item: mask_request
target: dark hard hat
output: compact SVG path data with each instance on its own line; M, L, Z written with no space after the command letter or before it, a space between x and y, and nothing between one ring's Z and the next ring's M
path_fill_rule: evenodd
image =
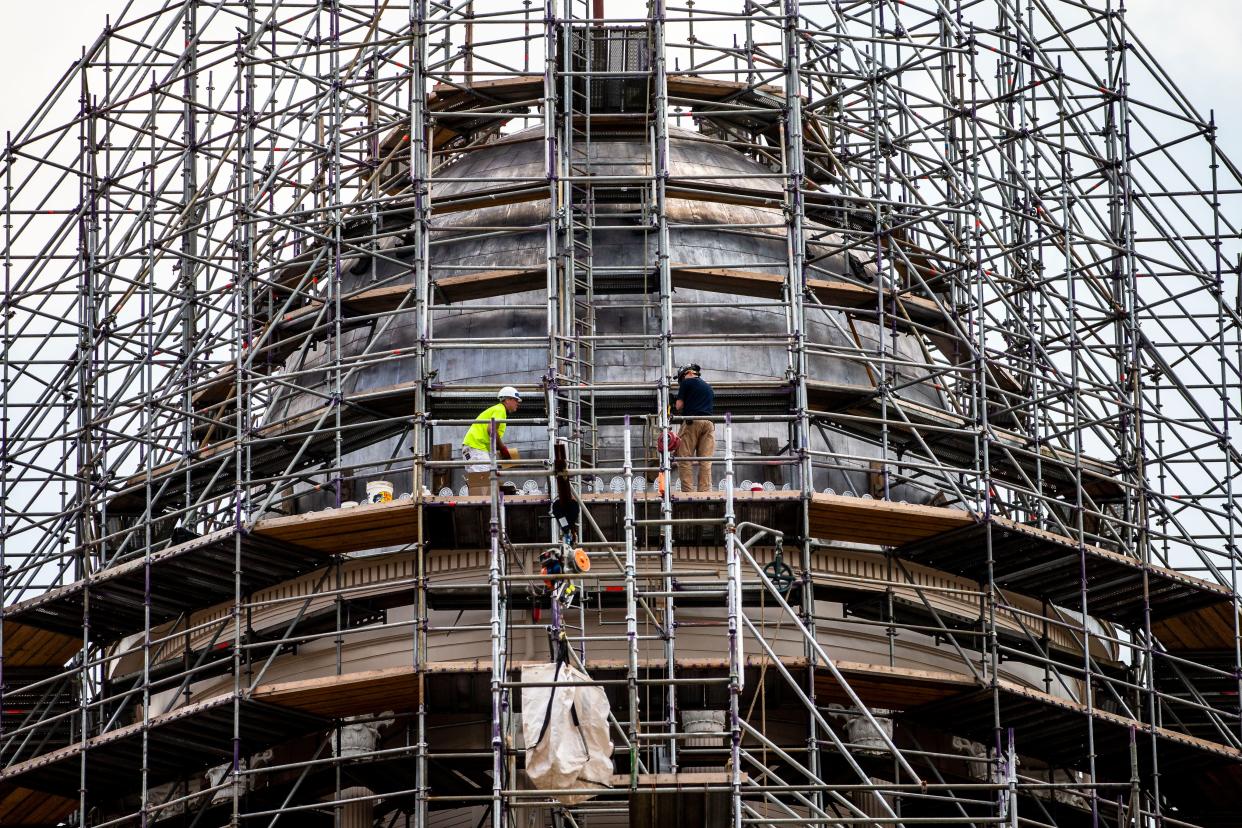
M677 373L677 378L679 381L684 378L687 373L692 372L697 374L701 374L701 367L695 363L690 363L680 367Z

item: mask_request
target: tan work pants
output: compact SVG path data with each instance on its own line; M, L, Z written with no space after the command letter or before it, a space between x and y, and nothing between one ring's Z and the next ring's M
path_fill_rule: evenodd
M711 457L715 449L714 424L711 420L690 420L683 423L678 435L680 441L676 453L678 457ZM711 460L693 461L680 459L677 463L682 492L709 491L712 487ZM698 465L697 487L695 481L694 466Z

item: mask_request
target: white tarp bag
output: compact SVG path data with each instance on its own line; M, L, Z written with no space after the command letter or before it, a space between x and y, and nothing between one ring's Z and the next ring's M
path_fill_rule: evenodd
M549 664L523 666L521 681L548 685L557 682L557 686L523 686L521 694L523 738L526 751L526 772L536 789L610 788L613 772L612 752L613 745L609 736L609 704L603 688L596 686L566 686L562 683L590 681L587 675L566 664ZM590 799L591 795L565 795L557 797L562 803L571 805Z

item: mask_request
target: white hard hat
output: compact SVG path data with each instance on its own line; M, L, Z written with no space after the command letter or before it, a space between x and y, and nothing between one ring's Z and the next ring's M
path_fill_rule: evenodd
M498 391L498 399L514 398L520 401L521 399L521 394L514 386L505 386Z

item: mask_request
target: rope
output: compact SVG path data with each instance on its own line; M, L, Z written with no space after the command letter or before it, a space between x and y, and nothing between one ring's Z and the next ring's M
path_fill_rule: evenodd
M551 714L557 689L556 685L561 669L569 661L568 646L568 641L563 631L558 639L557 653L555 660L555 668L552 681L554 686L550 688L549 697L539 734L531 749L538 747L542 742L550 726ZM582 726L577 713L577 706L576 702L570 707L571 719L579 736L584 752L589 756L590 750L582 730Z

